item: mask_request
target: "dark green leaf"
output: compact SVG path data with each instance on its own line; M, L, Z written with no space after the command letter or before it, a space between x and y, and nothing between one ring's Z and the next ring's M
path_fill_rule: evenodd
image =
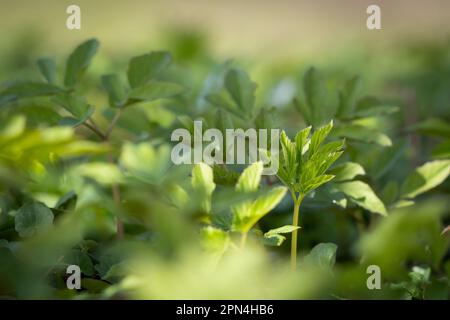
M54 217L52 211L46 206L42 203L38 202L28 202L20 208L17 212L15 216L15 228L21 237L29 237L33 235L40 230L53 224L53 219Z
M67 60L65 76L64 82L65 86L70 88L73 87L83 74L90 64L92 59L96 53L99 46L99 42L95 39L90 39L77 47L72 53Z
M127 97L127 94L125 89L121 83L118 76L114 74L106 75L102 76L102 84L105 90L107 91L109 99L109 103L111 106L118 107L122 105L125 101Z
M56 81L56 66L54 60L50 58L45 58L37 60L37 63L40 71L43 76L49 84L54 84Z
M130 99L150 101L159 99L170 98L177 95L181 94L185 91L184 87L175 83L151 81L151 82L136 88L132 90L129 94Z
M145 84L156 77L165 69L170 65L171 61L171 55L167 52L160 51L162 52L151 52L151 53L132 58L129 64L128 73L128 79L129 83L132 88L136 88Z

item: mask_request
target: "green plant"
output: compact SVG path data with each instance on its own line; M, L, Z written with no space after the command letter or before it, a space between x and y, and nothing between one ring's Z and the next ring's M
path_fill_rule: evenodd
M318 129L309 138L311 127L301 130L295 137L295 142L291 141L283 131L281 135L281 143L282 149L278 176L283 183L288 187L294 202L293 223L291 253L291 263L292 269L296 270L297 260L297 229L299 222L299 212L302 201L306 195L334 178L334 176L326 173L330 166L342 155L343 151L344 141L338 141L322 144L334 126L331 121L329 124Z
M97 40L87 40L69 55L61 75L55 59L38 59L39 80L10 80L0 86L0 274L0 297L97 299L122 298L166 299L171 298L245 299L358 298L448 299L450 272L448 257L448 178L450 171L448 152L448 119L424 119L403 129L402 104L363 95L359 77L340 75L331 80L310 68L291 95L285 94L285 105L273 105L271 94L281 82L294 77L297 69L293 67L281 72L254 72L255 80L234 62L218 63L204 51L192 51L180 62L165 51L156 51L131 58L125 75L117 71L124 67L105 56L94 57L100 46ZM263 176L263 162L242 165L197 163L177 166L171 161L171 132L181 127L194 134L193 122L202 120L204 130L214 128L223 133L228 129L282 129L277 176ZM366 267L377 264L382 270L382 290L366 290ZM68 290L66 268L73 263L81 267L81 291ZM407 139L411 133L428 143L422 149ZM296 133L292 141L286 133ZM323 74L334 74L330 67ZM290 234L292 243L284 243ZM112 67L104 74L103 66Z

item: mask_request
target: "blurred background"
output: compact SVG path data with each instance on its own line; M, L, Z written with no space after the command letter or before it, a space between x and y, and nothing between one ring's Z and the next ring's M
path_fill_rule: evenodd
M444 0L420 1L321 0L317 1L291 0L270 1L266 0L228 1L182 0L84 1L21 1L0 0L0 80L6 80L13 71L16 76L40 56L64 56L81 41L93 37L99 38L102 45L100 55L107 58L96 62L95 69L101 70L109 60L132 56L136 52L165 49L188 59L208 56L220 63L232 58L239 59L258 81L260 73L267 73L292 69L292 65L299 66L313 65L344 70L348 73L370 73L370 78L365 78L365 84L370 86L393 72L408 72L422 62L422 56L405 57L405 50L414 50L425 44L436 48L448 46L450 26L448 22L450 3ZM380 5L382 12L382 30L368 30L366 26L367 8L371 3ZM71 3L81 7L81 30L67 30L66 25L66 9ZM255 63L255 58L264 59L265 64ZM370 89L377 90L376 84Z

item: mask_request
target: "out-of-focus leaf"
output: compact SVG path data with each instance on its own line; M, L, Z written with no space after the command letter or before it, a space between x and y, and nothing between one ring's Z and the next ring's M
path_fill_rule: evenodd
M336 183L333 187L344 194L349 197L350 201L374 213L378 213L386 217L387 212L385 207L383 203L374 192L371 187L367 184L361 181L351 181L349 182Z
M156 77L165 69L170 65L171 61L171 56L168 52L164 52L152 52L148 54L143 55L132 58L129 64L128 73L128 79L129 83L132 88L136 88L145 84Z
M90 64L92 59L96 53L99 46L99 42L95 39L91 39L81 44L72 52L67 61L64 82L65 86L70 88L74 86L79 79L83 74Z
M152 81L133 89L129 94L129 98L132 99L139 100L152 101L157 99L161 99L168 98L181 94L185 91L184 87L175 83L155 81Z
M15 228L21 237L28 237L32 236L41 229L45 228L53 224L53 219L54 217L52 211L46 206L42 203L38 202L28 202L21 207L17 212L15 216Z
M430 118L417 124L410 126L409 129L420 133L439 137L450 138L450 123L444 120L436 118Z
M75 207L77 199L77 196L75 192L71 191L62 196L58 201L55 206L54 209L61 210L73 210Z
M208 250L219 253L223 253L227 249L230 244L230 240L229 235L227 232L220 229L209 226L202 229L201 233L204 247Z
M355 76L345 82L343 89L339 91L339 100L338 115L343 116L347 115L352 112L355 107L355 101L358 91L361 82L359 76Z
M362 118L375 117L392 114L398 112L400 107L388 105L381 105L379 106L371 107L371 108L364 110L360 110L352 114L353 119L354 118Z
M255 162L255 163L246 168L240 176L236 185L236 190L242 192L249 192L256 191L259 186L261 180L261 176L263 171L263 166L262 162Z
M442 228L441 221L442 216L447 212L448 203L434 200L416 206L399 209L380 221L380 223L371 231L364 235L358 245L358 250L363 257L364 266L374 264L380 267L383 275L383 279L388 280L404 272L406 266L409 261L428 263L433 266L437 266L447 251L449 242L446 238L441 236L441 232Z
M230 170L223 166L217 164L213 166L214 179L214 183L219 185L234 186L237 182L239 178L239 174Z
M216 186L213 180L213 172L212 168L207 165L203 163L195 164L192 173L192 185L205 199L203 204L205 212L209 213L211 209L211 196Z
M255 201L241 204L233 207L233 211L234 215L233 220L233 230L242 232L246 233L252 228L254 224L273 209L283 198L287 191L287 188L283 187L276 187L271 189L265 194L258 197Z
M67 94L61 94L54 97L53 101L59 105L72 114L74 118L65 119L65 123L73 126L77 126L86 121L93 114L94 108L87 103L84 99L73 95Z
M108 94L109 100L109 104L114 107L118 107L122 105L125 101L127 97L127 93L123 85L122 85L118 76L114 74L111 74L102 76L102 84L104 88Z
M92 162L88 163L85 163L77 166L72 169L74 174L79 175L93 179L101 184L108 185L120 183L123 179L123 175L117 167L116 165L108 163L96 162Z
M255 100L254 93L256 89L256 84L250 80L249 76L245 71L238 69L232 69L228 71L225 77L225 86L227 90L234 102L244 114L249 115L253 115L253 109Z
M426 163L419 167L412 173L407 177L402 186L402 197L407 198L413 198L437 186L443 182L450 174L450 160L437 160Z
M110 287L110 284L104 281L96 279L88 278L82 278L81 281L81 287L86 290L90 293L97 294L101 293L109 287Z
M49 96L57 94L64 91L58 87L51 84L36 82L20 82L7 87L2 93L1 91L1 96L8 96L20 98L26 98L44 96Z
M377 144L381 146L387 147L392 145L391 139L385 134L381 132L370 129L360 125L353 124L351 125L344 125L337 127L333 131L333 135L337 137L347 138L353 140L369 143L373 143Z
M450 158L450 140L447 140L439 144L433 149L432 153L433 157L438 158Z
M170 149L164 145L158 148L156 148L147 143L134 144L128 143L123 146L120 162L126 170L126 174L140 180L153 184L158 184L167 172L170 165Z
M82 273L87 276L92 276L95 272L93 263L91 259L87 253L79 249L73 249L64 257L64 261L69 265L76 265L80 267Z
M395 181L391 181L387 183L383 189L380 194L380 197L384 203L388 206L390 206L397 199L399 191L399 186L397 182Z
M360 175L365 175L365 171L363 167L359 164L354 162L347 162L337 166L330 170L330 173L334 175L335 176L334 180L335 182L339 182L351 180Z
M48 58L42 58L37 61L38 66L41 73L46 80L49 84L54 84L56 81L56 67L54 59Z
M333 243L320 243L315 246L305 258L305 262L313 264L322 268L331 268L334 266L336 259L337 245Z

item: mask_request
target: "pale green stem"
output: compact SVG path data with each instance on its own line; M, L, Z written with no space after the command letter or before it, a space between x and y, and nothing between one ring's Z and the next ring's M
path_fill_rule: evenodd
M298 240L297 239L298 231L297 229L292 232L291 249L291 268L294 272L295 271L297 267L297 244ZM299 209L304 197L304 194L299 194L298 198L296 197L295 192L291 191L292 196L294 201L294 206L293 221L292 226L297 227L299 223Z

